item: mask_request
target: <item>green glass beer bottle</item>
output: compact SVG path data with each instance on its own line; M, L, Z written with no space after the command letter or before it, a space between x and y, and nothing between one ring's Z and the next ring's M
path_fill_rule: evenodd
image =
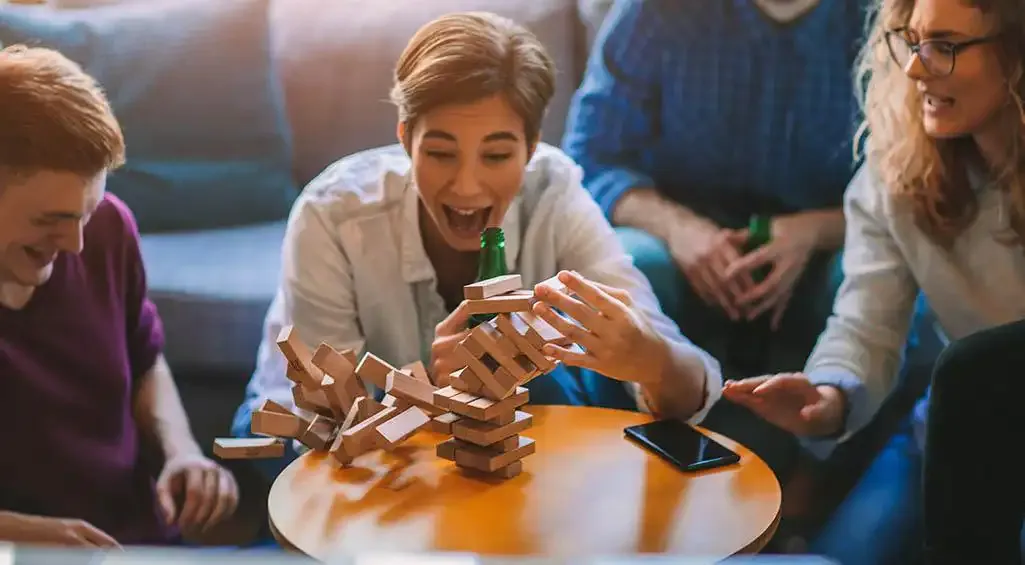
M741 321L732 325L728 343L729 352L728 357L735 370L741 373L739 377L748 377L757 375L770 370L764 365L768 361L769 347L771 336L771 312L765 312L752 321ZM771 217L762 215L752 215L749 221L748 236L743 248L745 254L750 253L771 242ZM751 274L756 285L765 280L771 271L772 264L761 266Z
M481 233L481 239L477 282L509 274L506 261L504 231L499 227L488 227ZM496 314L478 314L470 317L469 324L471 328L495 318Z

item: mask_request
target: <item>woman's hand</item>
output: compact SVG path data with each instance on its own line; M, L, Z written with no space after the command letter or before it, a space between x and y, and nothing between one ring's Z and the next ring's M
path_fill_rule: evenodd
M466 366L455 353L455 348L469 333L468 327L470 315L467 311L467 301L464 300L441 322L436 327L434 340L431 347L431 363L429 375L435 386L440 387L449 386L450 373Z
M787 373L783 374L756 377L727 382L723 389L723 397L748 408L764 420L796 435L810 437L833 435L842 430L846 400L843 393L834 386L812 384L803 373Z
M535 313L584 350L546 344L542 353L569 365L590 369L610 378L625 381L648 383L659 380L669 359L669 349L663 338L655 331L642 313L635 308L628 292L589 280L575 272L561 271L557 278L567 287L565 292L548 285L537 285L534 290L537 301L532 309ZM558 314L554 309L558 309L572 320Z

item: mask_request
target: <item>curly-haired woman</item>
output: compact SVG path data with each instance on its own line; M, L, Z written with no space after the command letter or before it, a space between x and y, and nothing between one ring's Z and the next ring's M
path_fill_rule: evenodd
M1021 0L878 0L860 62L859 87L865 119L860 131L866 162L848 187L845 204L847 225L844 263L845 279L836 299L833 313L803 373L760 377L728 384L723 395L751 408L764 418L810 440L808 445L827 447L850 436L870 420L895 383L917 293L925 294L944 332L953 339L1025 318L1025 256L1021 244L1025 229L1025 130L1022 110L1025 3ZM823 530L811 549L849 564L911 563L921 554L921 476L926 398L906 425L891 441ZM964 457L974 457L972 445L964 445Z

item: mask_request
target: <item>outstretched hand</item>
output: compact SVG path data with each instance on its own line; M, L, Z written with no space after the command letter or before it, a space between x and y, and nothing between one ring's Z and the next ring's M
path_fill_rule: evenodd
M799 436L811 437L833 435L842 429L845 400L843 393L834 386L813 385L803 373L785 373L773 375L748 378L738 381L728 381L723 387L723 397L731 401L746 407L766 421Z
M537 285L534 290L537 301L532 311L584 350L581 351L552 344L546 344L542 353L569 365L590 369L610 378L619 380L644 383L659 379L669 357L669 347L636 307L627 291L592 281L575 272L562 270L557 277L566 287L567 293L547 285Z

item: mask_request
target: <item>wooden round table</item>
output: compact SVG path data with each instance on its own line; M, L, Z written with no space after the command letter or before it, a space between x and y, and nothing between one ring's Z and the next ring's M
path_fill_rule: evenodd
M282 544L324 561L337 554L452 552L469 552L479 554L560 557L620 556L641 553L665 553L722 559L734 554L759 552L774 533L780 516L781 488L768 466L748 449L718 434L707 433L742 456L739 464L695 473L683 473L624 437L623 428L653 420L650 415L610 409L556 406L526 406L534 416L533 426L522 434L536 440L536 453L523 459L523 473L507 481L466 477L453 463L436 457L435 445L447 437L422 430L389 453L377 450L356 459L352 467L340 468L326 452L308 452L290 464L273 483L268 499L271 527Z

